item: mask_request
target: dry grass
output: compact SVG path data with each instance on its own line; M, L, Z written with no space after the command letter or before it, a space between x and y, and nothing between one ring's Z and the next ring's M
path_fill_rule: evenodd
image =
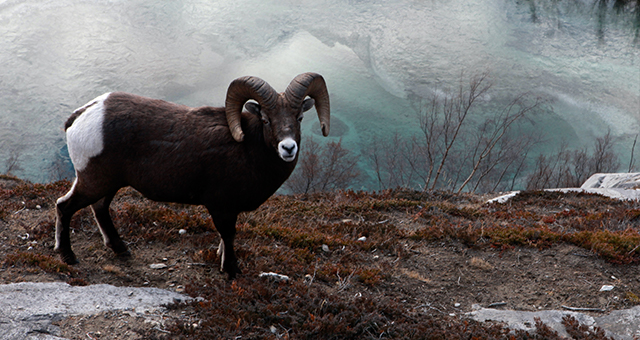
M449 316L411 312L393 297L373 293L354 296L354 292L384 292L390 290L392 273L398 273L423 283L429 283L431 279L416 271L396 267L395 261L407 258L408 244L453 240L473 249L485 249L505 252L518 247L546 248L559 243L570 243L588 250L613 263L634 264L640 262L640 208L637 203L615 201L589 195L530 192L522 193L507 204L484 205L473 196L437 192L423 193L399 190L378 193L344 192L316 194L307 196L274 196L256 211L239 216L236 250L244 274L232 282L227 282L219 275L193 277L185 287L187 294L205 298L188 306L202 323L197 328L186 324L175 324L168 328L175 339L210 338L233 338L241 334L243 339L271 338L320 339L377 339L382 338L467 339L471 335L478 339L560 339L541 323L534 333L512 332L500 325L482 324ZM124 190L117 197L113 209L113 217L122 237L137 246L154 243L170 246L175 244L188 245L187 259L212 268L219 267L213 246L219 239L204 209L200 207L156 203L141 199L134 191ZM9 218L15 210L38 205L50 209L55 199L63 194L71 183L63 181L44 185L26 183L0 191L0 218ZM18 251L6 257L2 266L18 266L62 274L71 284L82 285L88 283L72 269L51 256ZM34 239L47 241L52 236L53 222L51 217L31 227ZM75 217L72 227L80 233L90 229L91 217L86 211ZM268 282L259 278L258 273L276 271L291 277L290 282ZM471 258L468 266L486 271L494 270L494 265L480 258ZM102 271L119 276L123 275L123 269L114 265L102 265ZM583 331L575 320L567 319L565 323L577 332ZM605 339L597 330L589 330L592 339ZM187 229L187 235L178 238L177 229ZM549 206L557 211L549 215ZM172 309L185 308L175 304ZM390 258L381 262L378 257Z
M480 270L490 271L494 269L494 266L482 259L475 257L474 257L469 261L469 265L475 268L482 269Z

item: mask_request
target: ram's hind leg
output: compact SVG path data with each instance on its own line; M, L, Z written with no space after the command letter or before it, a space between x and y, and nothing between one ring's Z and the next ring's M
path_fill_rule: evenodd
M104 244L113 250L118 257L127 257L131 255L127 247L120 237L116 229L115 228L109 212L109 207L116 193L112 193L107 195L91 205L91 208L103 238Z
M60 253L62 260L68 264L74 264L78 263L77 259L71 247L70 236L70 224L72 216L79 210L95 202L97 199L83 193L83 190L79 189L77 177L73 183L72 187L67 194L60 198L56 202L56 224L55 245L54 250Z

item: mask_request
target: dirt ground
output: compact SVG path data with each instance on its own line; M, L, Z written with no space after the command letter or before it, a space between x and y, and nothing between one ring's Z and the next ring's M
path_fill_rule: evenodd
M559 242L548 247L496 246L476 247L455 239L425 240L406 237L394 248L375 247L356 253L361 266L384 269L383 278L372 284L364 284L337 271L323 280L318 279L307 284L316 286L327 294L341 296L346 301L358 297L382 298L391 299L415 315L439 315L458 318L473 310L474 306L531 311L569 307L601 309L605 312L640 305L640 270L637 264L613 264L589 249L565 242ZM72 236L72 243L81 264L55 271L22 264L3 264L0 269L0 283L64 281L74 284L91 284L104 283L119 286L155 287L184 292L187 286L211 281L228 288L234 284L218 271L218 262L202 260L202 249L215 251L219 239L210 235L212 242L200 249L194 249L192 242L162 242L124 236L133 254L131 258L123 260L115 257L103 244L89 211L80 212ZM166 312L141 316L128 311L103 313L93 316L75 316L57 322L63 336L72 339L132 339L173 337L168 325L178 324L197 329L204 322L192 304L170 307ZM0 258L21 253L34 253L58 259L53 250L54 237L52 231L55 215L52 197L64 191L64 186L58 190L47 191L46 195L21 201L21 196L11 195L12 205L5 205L5 213L0 225ZM382 211L370 225L383 221L409 233L426 223L414 216L419 207ZM257 276L258 270L247 267L255 262L257 267L263 266L246 254L254 251L247 245L253 238L243 238L241 231L236 243L244 276ZM348 255L344 247L332 246L328 251L320 249L312 250L316 259L341 259ZM288 275L294 280L309 281L313 268L307 268L307 274L292 272L293 268L275 266L270 270ZM537 207L536 216L557 214L564 206ZM354 213L335 213L334 223L353 223ZM133 193L119 196L114 205L119 206L141 199ZM464 201L457 205L481 207L482 199ZM4 179L1 184L6 193L17 185L11 180ZM281 337L287 330L272 329L273 337ZM164 269L151 269L150 264L166 264ZM615 286L611 291L599 291L603 285ZM270 245L275 248L284 246L276 242ZM268 210L274 203L268 203L262 209ZM184 237L202 237L190 233Z

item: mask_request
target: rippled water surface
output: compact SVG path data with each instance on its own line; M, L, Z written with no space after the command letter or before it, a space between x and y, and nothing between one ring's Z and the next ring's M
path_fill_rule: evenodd
M52 179L52 164L61 164L66 155L62 125L73 110L104 92L119 90L191 105L222 105L228 83L241 75L260 76L280 91L300 72L315 71L326 76L332 99L333 139L342 138L345 146L357 154L377 136L416 132L416 121L410 98L428 95L455 84L462 71L490 70L495 84L491 98L503 98L527 91L552 99L552 110L539 117L538 125L550 140L549 149L563 137L573 146L587 145L610 129L617 138L620 152L625 155L640 127L640 49L637 40L637 27L627 13L606 12L607 18L598 17L591 2L570 2L497 0L361 1L204 1L79 0L57 1L0 1L0 161L18 156L16 175L40 182ZM304 133L320 140L313 114L304 119Z

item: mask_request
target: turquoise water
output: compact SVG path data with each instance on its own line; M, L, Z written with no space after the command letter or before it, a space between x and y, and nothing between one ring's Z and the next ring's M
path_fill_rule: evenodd
M244 75L260 76L281 91L296 74L312 70L325 75L330 91L336 132L328 139L318 137L313 114L306 115L303 133L320 141L342 138L343 145L359 157L364 174L370 173L365 151L374 137L385 138L397 133L409 136L418 130L410 98L429 95L456 84L461 72L490 71L495 85L485 101L512 96L527 91L552 101L551 110L537 117L534 127L543 131L549 141L540 151L553 150L562 138L575 148L590 144L609 129L617 138L617 148L625 165L633 139L640 130L640 54L632 15L608 10L602 34L591 2L486 0L374 1L159 1L119 0L17 1L0 2L0 171L10 155L19 155L19 168L12 173L34 181L48 181L54 176L51 165L65 161L63 124L72 110L107 91L125 91L191 105L222 105L229 81ZM360 189L377 189L370 178L363 179Z

